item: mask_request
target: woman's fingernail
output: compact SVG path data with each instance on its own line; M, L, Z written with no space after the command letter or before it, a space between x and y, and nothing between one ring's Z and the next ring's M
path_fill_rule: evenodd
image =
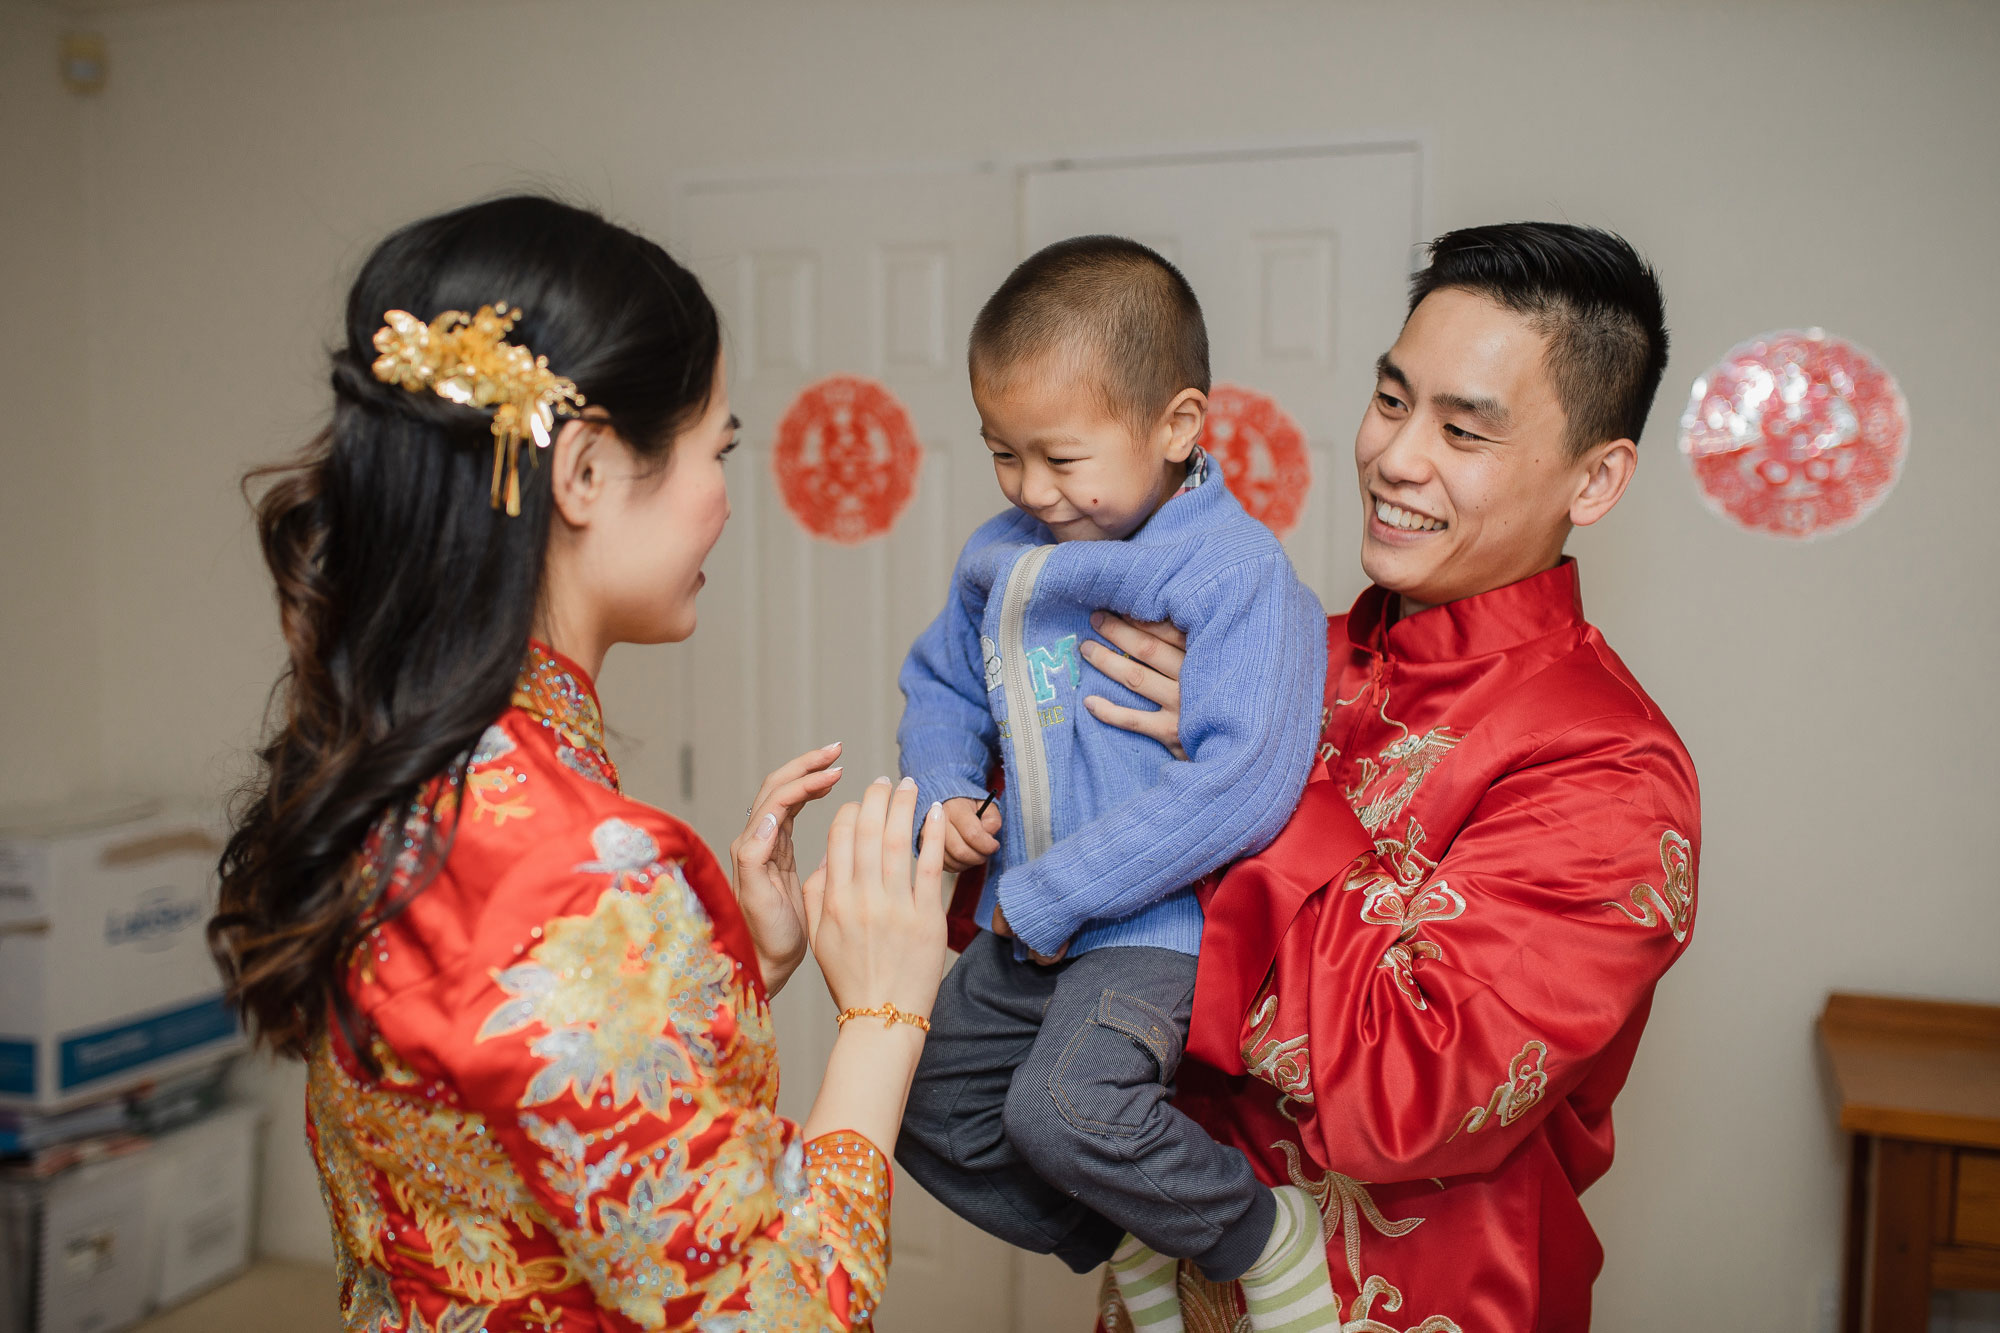
M824 771L829 775L836 777L844 772L844 767L840 766L834 766Z
M885 775L877 777L871 785L891 785L891 780Z
M756 827L754 835L756 839L761 841L768 840L774 835L778 825L778 817L773 813L766 813Z
M841 748L842 742L836 741L825 746L821 747L821 752L830 754L837 751Z
M941 802L933 802L928 811L926 817L926 823L941 816L943 807Z
M914 778L906 776L898 783L898 790L914 790L918 784Z
M1090 618L1090 623L1094 629L1101 629L1106 619L1105 613L1101 611L1093 612Z

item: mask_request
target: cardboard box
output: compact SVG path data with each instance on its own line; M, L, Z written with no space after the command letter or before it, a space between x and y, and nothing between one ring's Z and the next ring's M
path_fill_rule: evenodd
M44 1178L24 1174L0 1180L0 1333L116 1333L158 1309L180 1303L246 1269L253 1251L254 1176L261 1112L253 1106L233 1105L151 1141L127 1140L129 1150Z
M238 1105L225 1108L195 1124L157 1139L151 1151L151 1301L157 1308L178 1304L247 1268L252 1251L254 1208L253 1184L260 1115L256 1108Z
M50 1181L40 1221L37 1333L112 1333L136 1323L149 1310L151 1265L149 1225L150 1154L144 1152L78 1168Z
M59 809L0 811L0 1106L47 1111L79 1104L208 1062L243 1045L238 1023L223 1001L221 980L207 947L205 927L214 903L214 866L221 842L215 830L197 819L127 802L70 803Z

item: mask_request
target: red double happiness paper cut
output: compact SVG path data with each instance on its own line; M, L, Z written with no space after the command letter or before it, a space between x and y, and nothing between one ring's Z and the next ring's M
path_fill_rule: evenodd
M1861 521L1885 499L1900 475L1908 445L1907 407L1896 382L1868 353L1851 343L1815 329L1771 332L1737 345L1695 383L1680 426L1680 447L1710 508L1749 530L1796 540L1837 534Z
M1207 453L1221 465L1226 484L1247 511L1281 537L1297 524L1311 483L1311 470L1303 433L1290 416L1270 397L1235 384L1216 384L1208 396L1208 410L1202 443Z
M845 545L863 542L888 532L912 497L923 454L905 408L883 385L858 376L834 375L809 386L798 395L779 424L773 452L773 467L786 507L810 533Z

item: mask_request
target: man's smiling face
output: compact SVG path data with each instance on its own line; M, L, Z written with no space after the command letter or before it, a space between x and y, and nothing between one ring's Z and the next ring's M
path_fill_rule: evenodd
M1427 295L1409 317L1396 343L1379 363L1376 389L1356 439L1356 460L1364 512L1363 569L1371 580L1403 596L1405 613L1503 587L1552 567L1559 560L1580 492L1586 491L1599 448L1573 458L1565 442L1566 415L1545 369L1546 339L1526 317L1467 289L1445 288Z

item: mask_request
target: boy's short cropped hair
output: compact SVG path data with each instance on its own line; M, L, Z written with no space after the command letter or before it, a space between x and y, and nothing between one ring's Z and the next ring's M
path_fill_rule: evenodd
M1190 387L1206 393L1210 387L1208 339L1199 301L1180 271L1157 252L1131 239L1093 234L1052 243L1018 265L980 311L970 337L968 360L973 381L998 387L1012 370L1045 356L1063 358L1071 372L1096 379L1107 411L1144 435L1176 395Z
M1603 229L1560 223L1520 222L1468 228L1446 233L1430 244L1428 265L1411 278L1410 313L1433 291L1456 288L1477 293L1525 317L1546 340L1546 368L1567 419L1565 444L1573 458L1611 439L1639 439L1666 365L1668 345L1663 296L1655 273L1625 239Z

